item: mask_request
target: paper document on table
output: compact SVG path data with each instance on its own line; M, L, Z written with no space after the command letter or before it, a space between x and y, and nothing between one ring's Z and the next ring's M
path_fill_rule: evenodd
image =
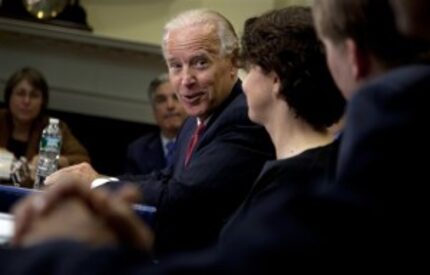
M0 213L0 244L2 244L6 243L12 238L14 230L14 219L12 215L10 214L4 213Z
M0 179L9 179L12 165L14 159L14 155L11 153L2 149L0 149Z

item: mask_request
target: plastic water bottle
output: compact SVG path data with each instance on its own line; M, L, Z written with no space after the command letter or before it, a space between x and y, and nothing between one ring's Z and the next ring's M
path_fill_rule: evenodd
M39 158L36 169L36 176L35 181L34 188L39 189L43 187L45 178L54 172L58 169L58 163L60 155L62 143L62 138L61 131L59 127L59 120L55 118L49 118L49 125L43 130L42 135L40 142L39 149Z

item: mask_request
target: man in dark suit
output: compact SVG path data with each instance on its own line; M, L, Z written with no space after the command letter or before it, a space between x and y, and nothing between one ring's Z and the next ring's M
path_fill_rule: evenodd
M124 181L135 182L143 192L143 202L157 207L156 240L156 250L161 256L174 251L194 249L205 246L215 241L223 224L245 197L266 160L274 158L274 148L265 129L251 122L248 117L248 109L238 76L239 50L238 39L230 22L220 14L211 11L193 10L180 15L166 24L162 46L169 73L170 82L189 116L177 137L177 151L174 157L176 163L172 168L141 176L127 176L121 181L114 181L107 184L111 187L122 185ZM89 187L91 183L98 184L104 180L90 165L84 164L61 170L47 178L46 184L60 184L70 181L77 182Z
M428 143L429 135L421 128L426 124L429 116L427 95L430 88L430 67L420 55L429 48L424 45L403 37L396 28L393 13L388 7L388 0L384 1L358 0L354 1L334 0L314 0L314 12L320 36L326 48L328 64L335 80L349 102L346 125L342 135L337 164L337 184L350 190L368 211L369 215L361 219L361 232L357 237L366 259L376 260L382 254L391 259L410 257L414 246L424 238L428 231L421 218L427 214L423 212L426 208L422 180L427 174L427 165L420 161L416 161L418 154L429 155Z
M167 74L163 74L151 81L148 91L148 97L151 103L155 120L159 128L159 131L152 132L145 135L132 142L128 147L126 161L125 173L139 175L151 173L152 171L159 170L169 167L173 164L173 157L176 145L176 137L182 124L186 117L186 113L171 85Z

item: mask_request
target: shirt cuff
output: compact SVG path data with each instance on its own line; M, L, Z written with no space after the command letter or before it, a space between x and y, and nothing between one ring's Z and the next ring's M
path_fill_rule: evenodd
M91 189L93 189L103 185L107 183L108 182L115 181L119 181L119 179L114 177L100 177L102 178L98 178L93 181L92 181L91 185Z

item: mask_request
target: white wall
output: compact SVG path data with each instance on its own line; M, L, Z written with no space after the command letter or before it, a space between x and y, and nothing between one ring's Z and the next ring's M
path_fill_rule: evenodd
M46 76L50 89L50 100L49 107L53 109L72 112L113 118L131 121L153 123L152 112L148 102L146 92L149 81L166 69L160 51L153 53L146 53L145 51L131 50L126 47L121 49L122 41L116 42L117 48L113 48L105 44L113 41L102 38L98 38L96 43L74 37L58 38L52 39L41 36L27 34L24 27L23 33L2 33L0 25L0 84L2 88L10 74L20 68L26 66L32 66L38 69ZM49 30L51 36L57 33Z
M163 26L170 18L182 11L195 8L208 8L216 10L220 12L230 19L237 30L240 30L245 19L252 16L274 7L274 0L83 0L81 3L87 11L89 24L93 27L95 32L101 34L114 37L156 44L160 43Z
M236 30L240 33L242 29L244 21L249 17L254 16L275 8L279 8L291 5L306 5L310 4L311 0L81 0L81 5L84 6L88 14L89 24L94 28L94 32L108 36L149 43L159 44L164 23L180 12L188 9L199 8L209 8L220 12L228 18L233 24Z

